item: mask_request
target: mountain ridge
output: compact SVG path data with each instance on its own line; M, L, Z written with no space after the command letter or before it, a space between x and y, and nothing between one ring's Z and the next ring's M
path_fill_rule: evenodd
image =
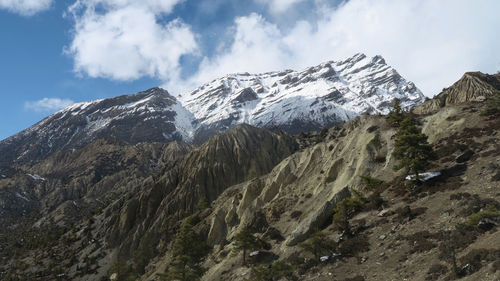
M166 90L156 87L134 94L86 102L76 103L49 116L32 126L0 142L0 154L5 155L0 161L4 163L37 161L59 150L69 150L84 146L93 140L105 136L113 136L127 142L134 143L145 141L166 141L181 140L199 145L206 141L209 137L243 123L263 128L277 128L293 134L309 130L318 130L346 121L363 114L383 114L388 113L395 98L400 99L403 108L412 108L424 101L424 96L413 83L405 80L379 56L369 58L361 53L341 61L331 61L300 71L287 70L257 74L230 74L201 86L197 89L177 99Z
M131 95L123 95L107 99L102 99L88 102L76 103L49 116L23 131L0 142L0 154L5 156L0 161L9 162L22 162L42 159L58 150L69 150L85 146L93 140L104 136L114 136L124 141L134 143L145 141L159 141L187 140L191 139L192 126L192 115L182 107L178 101L165 90L157 87Z
M305 130L316 130L349 120L363 114L387 114L396 98L401 100L402 108L412 108L426 99L419 89L411 82L406 81L396 70L386 64L385 60L380 55L370 58L363 54L357 54L349 58L339 61L330 61L299 71L290 70L269 72L258 74L241 73L237 74L229 74L205 84L188 93L181 95L180 99L186 108L194 114L199 123L197 134L203 136L199 142L205 141L204 134L209 136L227 129L236 124L245 123L259 127L277 127L291 133L298 133Z

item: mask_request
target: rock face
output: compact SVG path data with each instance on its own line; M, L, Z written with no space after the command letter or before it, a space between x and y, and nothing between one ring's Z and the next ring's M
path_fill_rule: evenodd
M168 204L173 206L168 209L175 210L179 207L174 201L184 198L188 201L183 205L190 209L204 196L212 202L228 187L267 173L284 158L298 150L298 145L293 138L285 134L242 124L222 134L214 136L204 144L187 155L179 166L179 183Z
M0 162L8 163L12 161L19 162L43 159L57 151L83 147L95 139L111 136L127 142L136 143L145 141L154 142L162 142L176 140L191 140L193 131L192 124L193 118L192 114L185 110L178 101L165 90L158 88L153 88L146 91L131 95L126 95L113 98L82 103L77 103L48 117L31 127L9 138L0 142Z
M424 96L413 83L405 80L379 56L369 58L361 53L342 61L331 61L300 71L289 70L259 74L251 74L247 73L228 75L204 85L193 91L182 96L181 100L184 106L194 114L199 123L197 130L195 141L201 143L209 136L241 123L245 123L260 127L278 127L290 133L297 133L307 130L317 130L340 122L349 120L364 113L374 114L381 113L388 113L395 98L401 99L403 108L411 108L424 101Z
M456 82L449 88L445 88L442 92L432 99L426 101L415 108L414 112L418 114L428 114L437 112L439 109L448 105L453 105L471 102L478 102L483 101L487 97L493 95L495 91L500 91L500 74L491 75L478 72L469 72L464 74L460 80Z
M180 218L193 213L198 202L203 198L213 201L229 187L263 175L267 173L284 158L292 154L298 149L298 145L293 138L283 133L278 133L265 129L257 128L247 125L240 125L214 137L204 144L190 151L187 155L169 164L152 180L144 182L132 198L128 199L126 204L117 206L107 226L112 232L108 239L125 251L136 250L137 245L143 242L145 233L154 233L156 238L160 237L157 229L170 229L174 226L168 224L174 218ZM234 224L238 223L225 214L223 218L216 218ZM211 227L217 228L217 225Z

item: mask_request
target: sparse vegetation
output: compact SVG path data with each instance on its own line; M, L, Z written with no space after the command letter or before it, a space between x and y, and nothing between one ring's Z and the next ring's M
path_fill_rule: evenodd
M420 231L413 234L407 237L406 238L410 247L411 247L410 254L417 253L426 252L438 246L430 239L435 238L429 231L425 230L424 231Z
M327 237L326 233L319 231L313 234L304 242L299 245L301 248L310 253L314 256L315 261L319 261L320 256L325 254L329 255L336 247L336 243L332 240Z
M279 280L283 278L290 281L298 280L297 276L294 273L294 268L292 265L280 260L274 262L270 265L263 265L257 266L252 268L252 274L253 276L252 281L275 281Z
M410 221L414 219L425 212L427 209L426 207L412 208L408 205L407 206L401 207L395 210L397 215L394 219L394 221L401 223L405 221Z
M380 187L380 186L385 182L381 180L370 176L368 175L364 175L366 176L360 176L362 180L363 185L365 186L367 190L372 191Z
M122 257L118 257L114 262L110 269L108 271L108 276L110 276L114 274L117 278L117 280L124 281L131 281L136 280L137 276L132 267L126 264L121 258Z
M172 262L171 262L166 275L164 275L164 279L169 280L177 280L182 281L195 280L199 280L203 274L205 270L201 265L201 262L208 252L208 248L203 239L193 230L193 226L188 223L184 223L173 244L171 252L172 252Z
M354 257L358 255L360 253L368 251L370 246L368 237L366 235L358 234L357 236L350 238L348 238L340 243L338 249L341 255L347 257Z
M473 242L474 242L477 237L476 233L474 231L470 231L466 226L458 224L454 230L442 233L442 237L441 238L442 242L439 248L440 252L439 254L439 258L446 261L450 263L453 274L457 277L461 275L460 268L458 267L457 256L460 251L465 248Z
M349 220L355 214L365 208L366 202L359 192L353 191L354 195L350 197L342 199L336 206L334 210L333 221L337 228L342 231L348 235L352 235L350 227Z
M493 95L487 99L484 109L482 110L480 114L484 116L488 116L500 113L500 91L496 91Z
M500 217L500 210L495 207L495 206L491 204L486 206L485 210L478 212L473 214L468 217L467 218L465 225L470 228L477 228L480 222L485 219L496 219Z

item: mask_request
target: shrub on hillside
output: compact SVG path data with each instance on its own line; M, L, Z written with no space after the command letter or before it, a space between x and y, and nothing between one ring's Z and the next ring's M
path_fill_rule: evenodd
M327 237L326 233L319 231L313 234L304 242L299 245L302 248L313 255L315 260L318 261L320 257L325 254L330 254L336 248L336 244L334 241Z
M280 280L283 278L290 281L294 280L298 280L297 276L294 273L295 269L294 266L283 261L276 261L270 265L263 265L257 266L252 268L252 274L253 276L252 281L271 281Z
M338 249L341 255L347 257L354 257L358 255L360 253L368 251L370 246L368 238L366 235L358 235L356 236L351 238L347 238L347 239L341 242Z
M496 91L493 96L490 97L486 102L485 108L482 110L480 114L484 116L494 115L495 114L500 113L500 91Z
M407 240L410 247L411 247L410 254L415 253L427 252L428 251L438 246L433 242L429 239L435 238L433 237L435 236L428 231L420 231L406 237L406 241Z
M345 198L339 202L336 206L334 210L333 221L338 229L345 232L349 235L351 234L349 223L349 219L356 213L364 209L366 204L364 199L358 192L354 192L353 196Z
M381 180L370 176L368 175L363 175L365 176L360 176L361 179L363 184L367 190L372 191L377 189L381 187L384 182L384 181Z
M473 214L468 217L467 217L465 225L470 228L478 228L479 223L483 220L486 219L496 219L500 217L500 210L498 209L493 205L488 205L484 210Z

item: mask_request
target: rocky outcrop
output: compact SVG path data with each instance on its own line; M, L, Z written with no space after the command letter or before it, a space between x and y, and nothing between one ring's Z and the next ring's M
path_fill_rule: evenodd
M418 114L426 114L438 112L443 107L450 105L454 105L471 102L480 102L485 100L489 96L493 95L496 91L500 91L500 74L491 75L478 72L469 72L464 74L460 80L456 82L450 87L445 89L439 94L432 99L426 101L420 105L419 105L412 111Z
M260 177L228 188L212 203L214 210L206 220L211 226L207 241L216 248L225 247L226 241L231 241L234 234L244 226L249 226L261 235L271 239L284 240L276 251L280 256L289 254L288 249L305 240L311 232L321 229L331 221L334 208L339 201L351 195L350 189L361 189L360 176L369 174L382 179L393 176L393 159L388 155L385 163L376 162L375 158L377 154L389 155L392 150L391 138L394 132L392 128L381 130L373 130L374 125L385 122L384 117L364 116L342 126L332 128L321 142L289 156L280 163L269 173ZM209 272L209 279L219 278Z
M115 213L114 218L110 218L108 228L114 232L108 239L115 241L129 241L120 248L127 248L126 252L130 253L143 241L145 233L151 233L157 240L162 234L157 229L171 229L176 225L168 225L172 220L177 221L193 213L198 202L205 197L210 201L216 200L228 187L259 177L267 173L284 158L292 154L298 149L298 145L293 138L285 134L264 129L257 128L247 125L240 125L222 134L213 137L204 144L194 149L183 157L173 162L166 164L164 169L143 183L133 197L139 204L131 210L129 205L120 206L120 217ZM208 239L214 243L221 243L225 236L226 225L235 226L240 222L236 212L237 199L233 204L233 208L225 212L216 214L207 228ZM134 222L131 227L130 222Z
M325 202L322 207L305 222L298 227L291 234L285 243L288 246L294 246L308 238L311 232L322 228L322 227L333 215L333 211L336 205L343 199L351 196L351 192L350 192L348 187L346 187L334 195L332 199Z
M298 150L298 144L288 135L257 128L247 125L240 125L220 135L214 137L204 144L187 155L177 169L179 183L167 204L167 209L174 211L180 206L191 210L199 200L205 197L210 201L214 200L228 187L267 173L284 158Z

